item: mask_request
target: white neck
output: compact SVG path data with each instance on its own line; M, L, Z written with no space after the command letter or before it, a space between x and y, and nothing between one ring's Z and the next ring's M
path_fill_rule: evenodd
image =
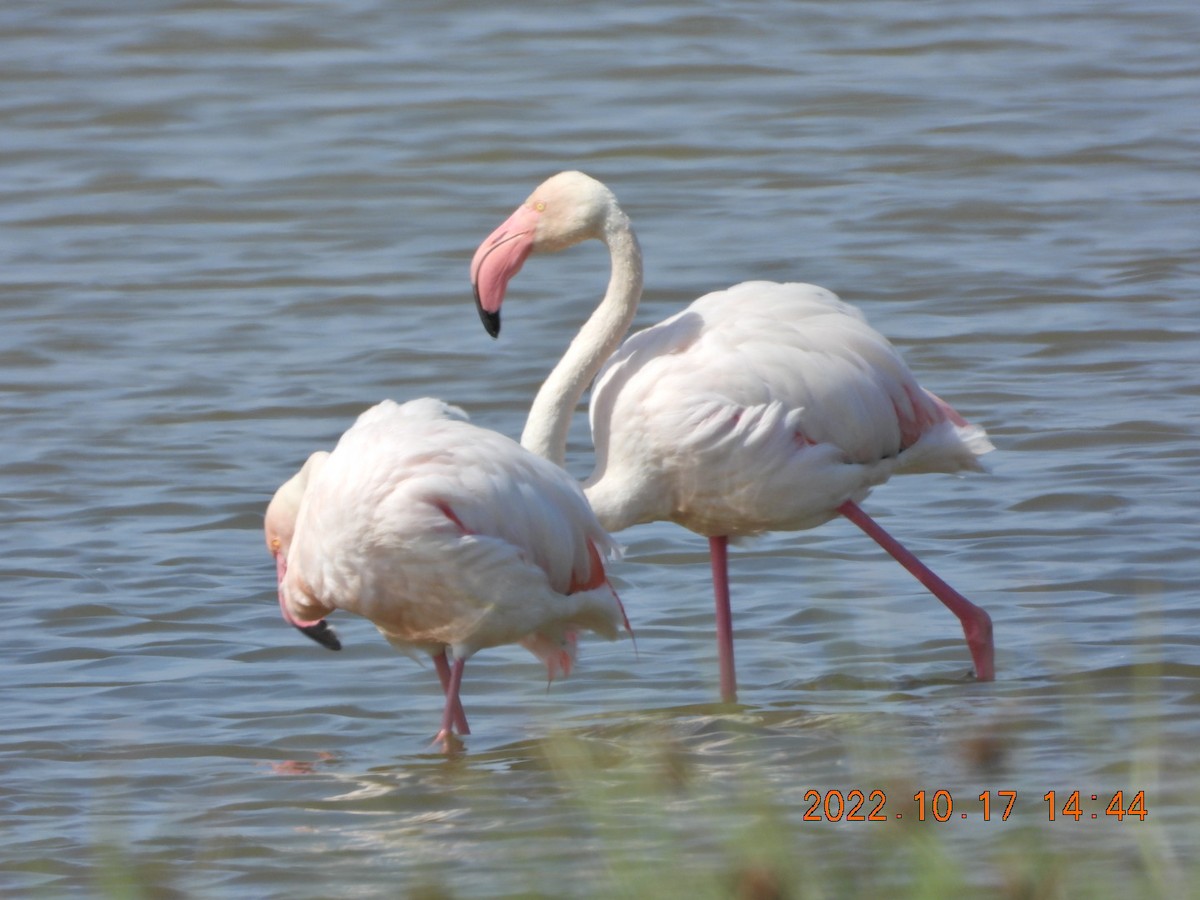
M542 385L533 401L521 440L525 448L559 465L564 466L569 426L579 400L603 364L616 348L632 323L641 295L643 282L641 250L628 218L615 207L606 223L603 239L610 251L611 275L604 298L574 338L563 356Z

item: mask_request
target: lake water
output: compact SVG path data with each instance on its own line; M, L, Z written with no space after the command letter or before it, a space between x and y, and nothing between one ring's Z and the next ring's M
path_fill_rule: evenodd
M1195 896L1200 724L1200 612L1196 488L1200 339L1200 6L1179 0L1140 3L654 2L643 4L180 0L158 4L73 0L0 7L0 541L8 639L0 663L0 897L960 896L963 885L993 896ZM432 669L395 654L365 620L339 619L345 651L330 655L281 622L260 524L267 499L313 448L328 447L368 404L431 394L465 406L476 422L516 436L534 390L603 289L608 260L598 244L530 261L508 297L503 340L491 342L477 322L466 271L474 247L546 175L578 167L609 183L636 224L646 256L645 326L707 291L752 278L818 282L857 304L901 349L924 383L988 430L996 445L989 476L901 478L875 491L864 507L995 619L997 682L974 683L957 621L849 522L764 538L731 553L741 707L719 708L706 542L667 523L622 532L627 559L612 567L638 642L585 641L577 673L547 689L540 665L517 647L481 652L469 665L463 694L474 732L456 760L430 752L442 703ZM882 821L846 820L835 799L857 790L886 799ZM586 423L579 416L568 463L581 476L590 468ZM1105 814L1117 791L1124 811L1142 791L1146 817Z

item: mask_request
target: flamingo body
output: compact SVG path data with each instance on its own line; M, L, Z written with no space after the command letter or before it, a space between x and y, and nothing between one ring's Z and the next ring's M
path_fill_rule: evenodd
M609 188L581 172L563 172L548 179L478 247L470 268L477 306L485 328L496 337L506 287L532 253L554 252L592 238L607 244L612 264L607 292L534 398L521 445L562 465L571 413L594 376L590 413L597 465L585 484L587 496L604 526L614 532L640 522L670 519L710 539L723 699L736 699L726 553L728 539L774 530L808 529L843 514L878 542L961 620L980 681L995 677L991 618L926 568L857 505L873 487L899 472L956 472L982 468L977 457L993 449L982 428L970 424L939 397L922 388L891 344L867 324L863 315L825 289L810 285L750 281L702 297L678 314L621 342L633 319L642 291L642 254L631 225Z
M586 628L612 639L625 621L620 602L606 579L602 559L617 548L595 517L577 483L563 471L497 433L471 425L460 410L435 400L421 399L400 405L387 400L365 411L301 485L287 484L269 507L268 526L278 530L294 508L290 539L274 548L283 553L278 593L285 619L306 630L336 609L365 616L398 650L433 654L447 690L447 711L440 737L447 738L453 720L465 731L455 682L451 691L442 662L448 650L456 666L448 675L461 679L461 667L477 650L508 643L520 643L545 662L550 676L569 673L575 658L575 634Z
M976 455L991 448L984 434L919 385L894 348L853 308L828 291L812 285L748 282L700 297L685 310L627 339L604 365L593 388L590 412L597 467L587 484L587 494L602 522L615 529L639 522L669 519L703 536L745 537L766 531L809 529L834 517L845 500L861 501L870 489L899 471L958 471L981 468Z

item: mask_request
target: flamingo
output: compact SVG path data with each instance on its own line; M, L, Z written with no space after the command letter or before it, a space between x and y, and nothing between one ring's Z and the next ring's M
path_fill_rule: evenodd
M408 654L431 653L447 700L436 741L449 751L469 729L459 696L465 662L479 649L518 642L546 664L549 678L569 674L576 659L576 632L587 628L612 640L627 622L619 599L607 580L602 557L616 552L617 546L599 524L577 483L565 471L499 434L470 424L460 409L426 397L401 404L386 400L363 412L330 452L314 452L298 473L281 486L268 506L265 523L266 542L277 563L279 605L285 620L332 651L342 646L324 618L337 608L368 618L394 647Z
M700 297L684 310L618 344L630 326L642 292L642 253L629 219L608 187L581 172L562 172L546 180L477 249L470 266L477 307L486 330L496 338L506 288L531 253L560 251L590 238L602 241L609 249L612 270L605 295L535 396L521 440L524 447L562 466L571 415L588 384L595 378L589 409L596 463L583 488L602 525L611 532L649 521L673 521L709 539L722 699L734 703L736 690L727 554L728 541L769 531L811 529L841 514L856 524L926 586L960 620L979 681L995 678L991 617L936 576L859 506L871 489L896 473L983 470L978 457L994 448L981 427L970 424L947 403L921 387L896 350L855 309L828 290L809 284L750 281Z

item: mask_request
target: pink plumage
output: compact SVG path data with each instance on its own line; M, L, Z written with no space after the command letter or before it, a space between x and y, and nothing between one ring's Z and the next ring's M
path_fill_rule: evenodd
M619 343L631 322L643 288L640 248L628 218L606 186L579 172L565 172L548 179L477 249L471 268L478 309L488 332L497 335L506 286L531 253L560 250L590 238L606 243L613 263L608 291L534 399L521 444L562 465L571 413L594 376L590 414L597 464L584 489L602 524L613 532L643 521L670 520L709 538L712 553L723 698L736 698L726 560L726 540L773 530L804 530L844 514L866 531L928 587L961 620L980 681L994 678L991 618L939 579L856 505L894 473L978 471L980 456L993 448L982 428L970 424L941 399L921 387L896 350L856 310L825 289L811 285L751 281L705 295L679 313Z
M299 474L280 489L267 511L267 544L280 562L279 596L284 618L329 647L324 617L338 609L367 617L398 650L432 654L448 697L439 739L449 743L455 724L461 733L468 731L457 693L464 664L478 649L519 642L545 662L550 676L568 673L576 657L576 633L588 629L611 639L625 623L622 607L605 574L602 558L616 551L615 545L596 519L578 485L566 473L500 434L471 425L460 410L433 399L398 404L386 400L363 413L329 454L316 454Z

